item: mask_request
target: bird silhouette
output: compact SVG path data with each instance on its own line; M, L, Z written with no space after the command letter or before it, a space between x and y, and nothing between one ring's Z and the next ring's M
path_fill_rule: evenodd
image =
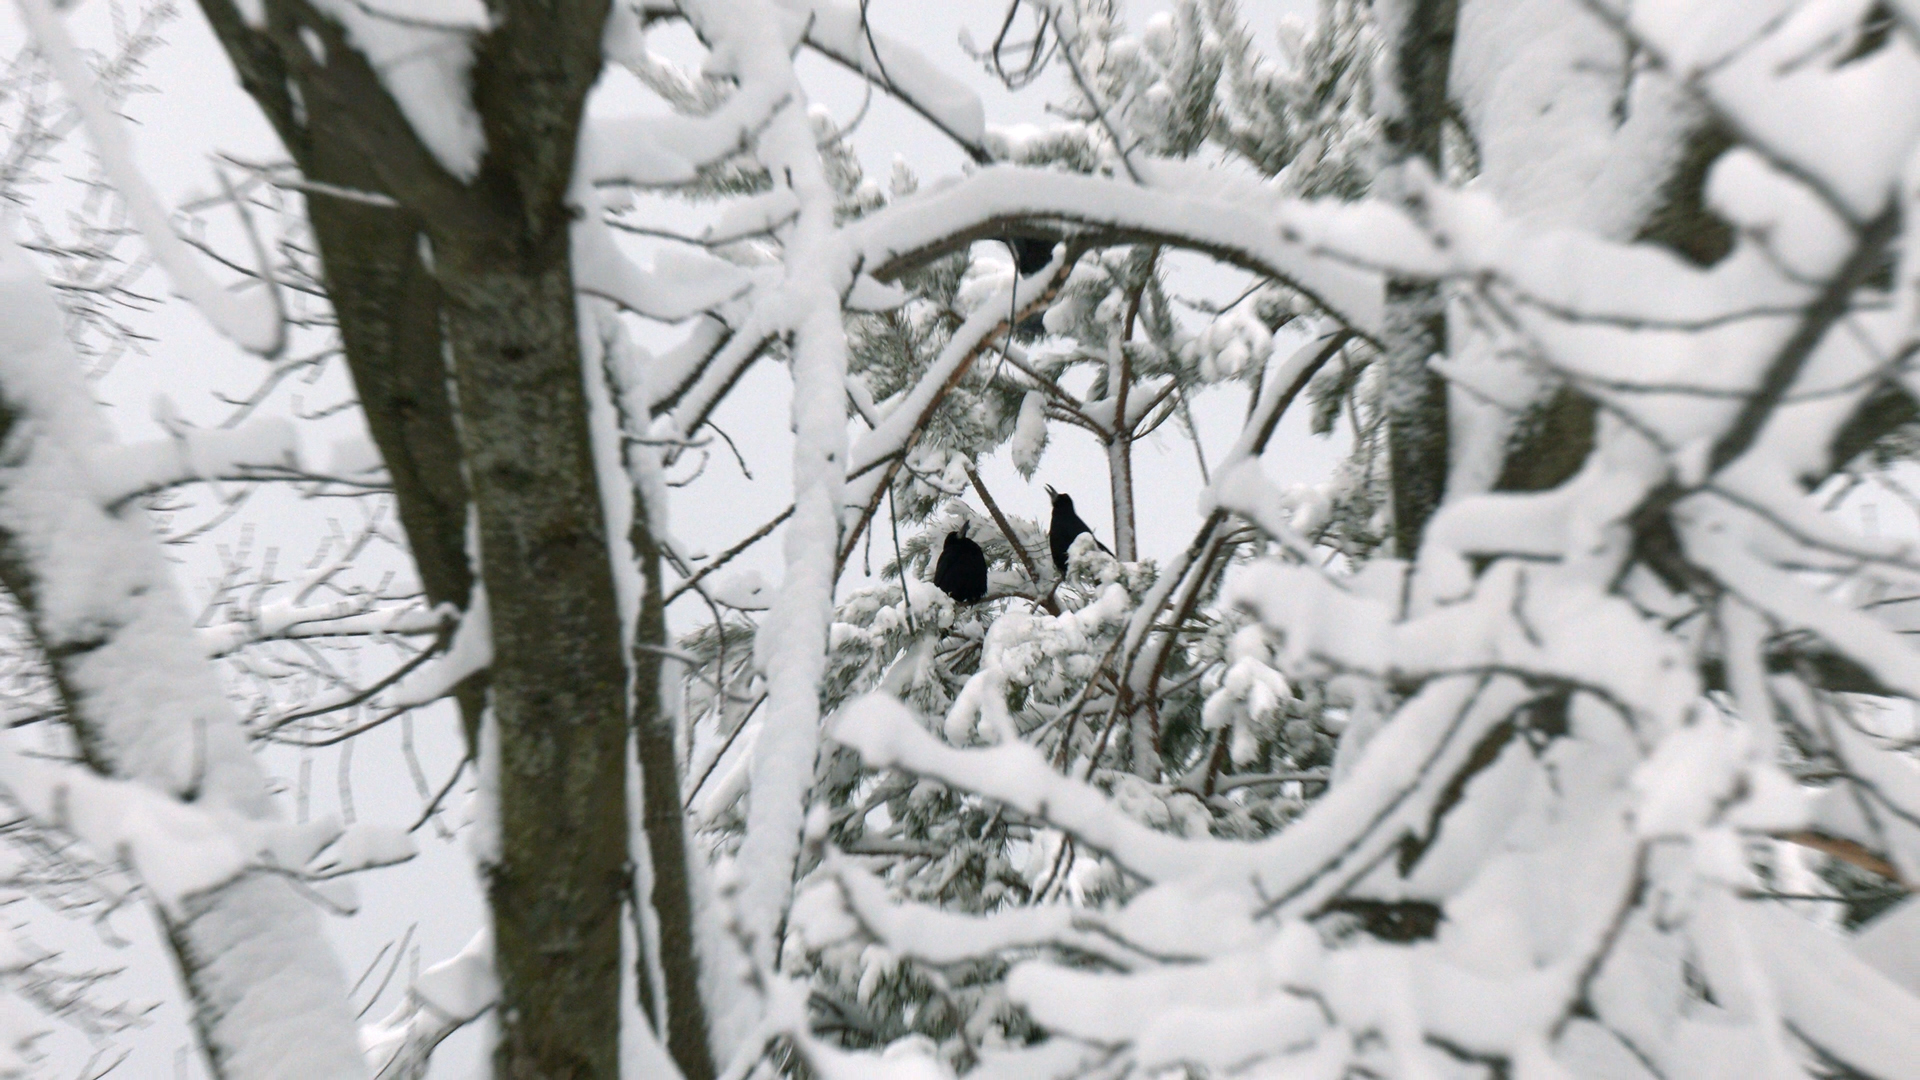
M1023 278L1029 277L1043 270L1051 263L1056 245L1052 239L1029 236L1011 236L1002 239L1013 255L1018 277ZM1036 312L1016 322L1014 332L1015 340L1028 341L1044 337L1047 333L1042 313ZM1010 320L1017 315L1017 311L1009 311Z
M1014 236L1005 239L1014 256L1019 276L1028 277L1045 268L1052 260L1056 243L1051 239L1029 236Z
M1049 485L1045 488L1052 501L1052 514L1049 533L1049 539L1052 557L1057 570L1064 575L1068 562L1068 553L1075 539L1082 534L1091 534L1091 529L1076 513L1070 496L1056 491ZM1112 552L1096 539L1094 543L1104 551Z
M948 533L934 571L933 584L959 603L966 604L977 601L985 596L988 586L988 569L984 554L980 546L966 535L969 526L963 524L962 529Z

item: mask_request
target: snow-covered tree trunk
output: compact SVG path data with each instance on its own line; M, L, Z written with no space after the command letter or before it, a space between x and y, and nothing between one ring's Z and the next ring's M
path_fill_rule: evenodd
M615 1076L617 1068L622 901L629 894L626 797L629 687L600 498L592 460L565 205L583 99L600 71L604 0L560 6L494 5L492 20L510 31L472 36L471 100L416 129L418 101L397 99L364 49L380 54L382 23L351 37L341 22L351 14L275 1L258 27L220 0L204 5L247 84L304 162L343 187L400 205L390 218L339 208L315 215L324 263L371 425L396 475L401 510L430 590L457 591L464 572L465 496L457 478L465 464L494 641L488 703L497 735L499 845L488 854L502 1037L495 1062L499 1076ZM451 426L431 366L444 345L458 399L458 456L449 460ZM468 36L450 31L448 47L463 48ZM369 227L389 234L385 241L357 234Z
M142 510L126 502L109 511L96 465L112 443L68 342L53 297L9 236L0 241L0 580L27 610L36 641L50 663L65 715L87 763L106 776L135 780L208 812L262 822L276 817L266 782L188 616ZM366 1075L347 999L346 981L324 939L314 906L283 876L255 869L158 913L192 1003L192 1019L215 1075L224 1080L351 1078Z

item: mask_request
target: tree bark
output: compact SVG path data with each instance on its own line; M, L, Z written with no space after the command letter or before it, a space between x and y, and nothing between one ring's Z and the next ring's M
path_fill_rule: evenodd
M203 0L243 78L314 178L391 196L405 212L314 204L324 263L369 421L394 474L403 516L428 590L464 595L466 508L472 500L495 641L489 699L498 737L499 860L488 872L500 990L496 1076L615 1078L618 1069L621 905L628 888L626 779L629 691L606 534L592 458L567 233L566 199L585 96L599 74L607 0L489 3L495 32L475 40L471 86L488 148L471 180L456 177L423 146L366 61L331 21L301 0L270 0L268 32L248 30L226 0ZM299 88L304 118L286 103L289 78ZM431 239L431 265L418 252L421 232ZM444 389L449 352L456 392ZM456 484L462 462L470 492Z
M488 873L503 1021L495 1074L507 1079L617 1076L621 902L627 891L626 721L627 672L620 648L620 623L591 451L571 279L562 245L545 268L496 270L494 260L441 272L459 392L460 432L477 510L482 572L492 616L491 710L498 734L499 861Z
M634 737L642 783L642 820L652 871L649 895L637 900L650 903L659 925L658 957L665 984L665 1030L659 1033L686 1080L711 1080L716 1074L704 1001L700 992L695 920L687 838L673 715L665 708L662 695L660 654L638 647L633 658L634 683L633 694ZM660 551L647 520L644 502L637 498L630 539L646 585L635 631L637 645L668 645ZM643 991L650 985L643 941L638 981Z
M1396 554L1409 559L1417 554L1424 527L1443 498L1448 467L1448 426L1445 381L1427 367L1427 360L1447 348L1444 301L1436 283L1395 280L1388 282L1384 334L1391 507ZM1449 110L1448 83L1457 11L1456 0L1401 0L1388 40L1397 106L1384 125L1389 145L1401 162L1421 161L1433 175L1440 175L1442 134Z
M388 470L401 523L428 603L467 607L473 581L465 547L468 496L460 462L442 333L439 289L421 255L421 219L408 211L322 195L309 195L307 209L346 360L371 435ZM271 40L249 28L228 0L202 0L202 7L240 74L242 85L262 109L306 178L349 190L392 197L349 133L353 118L330 106L327 95L302 93L302 101L313 100L299 123L287 88L296 83ZM457 692L470 753L477 745L477 731L484 700L484 672L464 682Z
M400 520L428 603L467 607L474 582L465 547L469 495L462 469L442 335L440 288L421 259L420 224L412 214L322 197L309 200L309 213L349 367L368 427L391 479ZM485 700L485 673L468 678L456 692L470 753L477 748L478 725ZM311 175L323 180L336 171L322 169Z

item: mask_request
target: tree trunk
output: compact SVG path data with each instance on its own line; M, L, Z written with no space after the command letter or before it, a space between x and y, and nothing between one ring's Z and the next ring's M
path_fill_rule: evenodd
M309 213L354 385L371 433L393 484L398 514L428 603L468 607L473 581L466 551L468 493L448 388L439 287L421 258L420 224L412 214L323 197L309 201ZM464 681L457 692L469 753L475 752L487 677L483 672ZM334 183L328 170L311 174Z
M1448 465L1449 439L1445 381L1428 367L1428 359L1446 349L1445 307L1438 287L1431 283L1393 281L1387 287L1385 408L1387 413L1392 521L1395 555L1410 559L1417 555L1426 524L1443 500Z
M574 292L569 271L567 193L585 97L599 73L607 0L489 3L495 32L477 38L470 85L488 147L472 178L454 176L420 141L369 65L333 22L301 0L269 0L267 32L250 30L228 0L202 0L245 82L305 167L339 169L321 178L390 196L406 208L402 215L315 203L324 263L370 423L393 472L404 519L428 590L461 593L467 500L448 461L463 462L478 528L481 574L490 603L494 659L488 678L498 752L499 861L489 869L502 1035L494 1066L500 1078L616 1077L618 1068L621 905L629 890L626 799L628 676L589 435ZM458 391L446 397L441 327ZM432 241L431 264L420 256L416 236L423 231ZM458 456L448 455L450 420L457 411Z
M564 244L556 244L544 266L502 269L500 257L440 259L457 380L461 436L478 516L482 573L492 617L491 711L498 735L499 862L488 870L501 996L502 1040L496 1051L496 1075L504 1078L617 1077L622 899L627 894L626 721L627 680L612 573L592 457L573 291Z
M1448 436L1445 383L1426 363L1447 348L1444 302L1439 286L1431 282L1392 281L1387 285L1385 333L1386 390L1391 506L1396 554L1407 559L1416 556L1425 525L1442 501L1448 467ZM1418 159L1436 176L1441 172L1442 130L1448 114L1448 79L1456 22L1456 0L1400 0L1385 21L1396 105L1387 117L1386 134L1393 152L1403 163Z
M1124 563L1137 560L1136 526L1131 453L1133 438L1129 431L1117 431L1107 445L1110 476L1110 491L1113 509L1115 545L1115 557Z

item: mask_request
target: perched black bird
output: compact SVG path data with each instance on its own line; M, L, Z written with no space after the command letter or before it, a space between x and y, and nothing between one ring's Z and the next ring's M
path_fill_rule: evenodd
M1005 240L1013 254L1019 276L1028 277L1045 268L1052 260L1056 243L1050 239L1028 236L1013 236Z
M1052 513L1049 535L1052 558L1057 570L1064 575L1067 567L1069 551L1075 539L1082 534L1092 533L1086 524L1076 513L1070 496L1057 492L1049 485L1045 488L1052 500ZM1104 544L1100 544L1096 538L1095 543L1104 551L1109 551Z
M967 528L964 524L960 530L948 534L934 571L933 584L962 605L981 600L988 590L988 568L981 546L966 536Z
M1012 253L1019 277L1023 278L1031 276L1046 268L1052 260L1056 244L1052 239L1029 236L1012 236L1002 238ZM1017 322L1014 329L1015 340L1030 341L1045 337L1047 333L1042 312L1036 312ZM1010 311L1010 317L1017 313Z

